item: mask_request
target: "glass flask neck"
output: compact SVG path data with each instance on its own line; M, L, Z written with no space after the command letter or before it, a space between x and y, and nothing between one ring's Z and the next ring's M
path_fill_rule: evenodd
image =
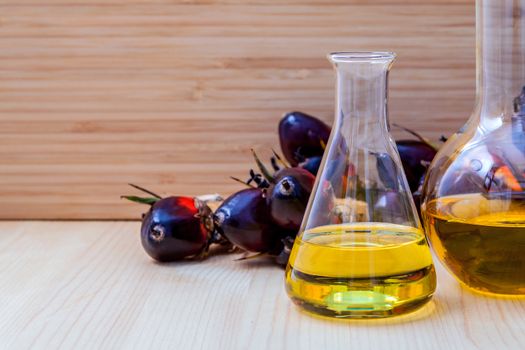
M395 58L394 53L382 52L332 53L329 58L336 70L337 82L336 118L304 218L301 230L305 232L322 226L339 225L359 225L365 222L368 226L377 224L400 225L420 229L417 213L396 146L388 131L387 112L387 95L388 73Z
M477 24L477 109L480 119L481 127L485 129L493 129L498 127L507 120L517 117L525 117L525 0L477 0L476 6Z
M336 53L329 56L336 70L337 79L336 114L335 127L342 132L351 124L361 130L363 135L371 136L370 132L379 133L388 132L387 111L388 72L395 58L394 53Z

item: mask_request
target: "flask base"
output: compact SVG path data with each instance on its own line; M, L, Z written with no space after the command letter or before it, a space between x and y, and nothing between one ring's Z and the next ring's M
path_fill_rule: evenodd
M512 298L525 298L525 285L520 285L522 286L515 285L511 288L507 288L498 286L494 284L483 284L476 280L472 281L471 277L464 280L454 275L454 276L461 286L473 293L487 296L491 297Z
M525 256L522 251L525 246L525 208L523 196L519 194L489 193L487 194L468 194L445 196L428 202L423 209L423 213L426 223L426 228L436 255L459 282L476 292L488 295L525 295Z
M434 267L432 265L421 270L401 275L369 278L337 278L309 275L296 270L289 266L287 270L286 279L287 292L295 304L308 312L323 316L338 318L381 318L397 316L415 311L427 303L434 293L436 282Z

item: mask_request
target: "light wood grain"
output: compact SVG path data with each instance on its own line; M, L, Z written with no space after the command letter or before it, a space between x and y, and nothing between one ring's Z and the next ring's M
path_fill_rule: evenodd
M496 299L478 295L462 288L438 265L438 290L432 302L416 313L394 319L367 321L333 321L314 318L300 312L288 299L283 288L283 270L263 261L234 262L235 255L218 255L201 262L186 262L161 265L153 262L142 250L138 237L139 223L92 222L80 223L36 222L2 222L0 226L0 297L2 308L0 315L0 347L8 349L42 348L109 349L299 349L521 349L525 340L525 300L516 298Z
M129 192L125 184L133 181L160 192L191 195L214 192L228 194L239 188L228 176L243 177L253 165L249 151L253 146L267 158L271 147L278 148L276 130L279 118L284 112L300 109L332 122L334 94L332 70L324 55L335 50L394 50L400 55L391 75L391 120L414 128L433 139L456 130L469 116L474 100L474 3L468 0L351 0L248 0L144 0L103 2L91 0L1 0L0 10L0 218L137 218L142 209L119 199L119 195Z

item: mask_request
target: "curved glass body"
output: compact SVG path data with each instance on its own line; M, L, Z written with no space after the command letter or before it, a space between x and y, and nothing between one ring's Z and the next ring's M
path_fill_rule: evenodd
M391 53L365 53L334 53L329 56L337 72L336 118L324 157L301 228L292 250L286 273L286 289L292 300L304 310L326 316L345 318L384 317L402 314L416 309L427 302L435 290L436 280L429 247L421 226L394 142L388 133L387 112L387 76L395 55Z
M477 99L474 112L461 131L454 135L439 152L430 167L424 188L422 210L424 223L432 245L439 258L459 280L470 287L483 292L503 294L525 294L525 57L525 0L477 0Z

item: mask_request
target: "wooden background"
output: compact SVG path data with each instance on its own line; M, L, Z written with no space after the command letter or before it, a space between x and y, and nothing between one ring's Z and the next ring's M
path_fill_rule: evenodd
M394 50L400 55L391 75L391 120L410 126L433 138L455 131L467 118L474 103L474 2L469 0L216 0L0 0L0 218L136 218L144 208L120 200L118 195L132 192L125 184L131 181L165 194L231 193L241 187L227 178L231 175L242 177L252 165L249 147L255 147L265 157L277 141L276 126L283 112L298 109L317 115L330 123L333 113L333 74L325 54L337 50Z

